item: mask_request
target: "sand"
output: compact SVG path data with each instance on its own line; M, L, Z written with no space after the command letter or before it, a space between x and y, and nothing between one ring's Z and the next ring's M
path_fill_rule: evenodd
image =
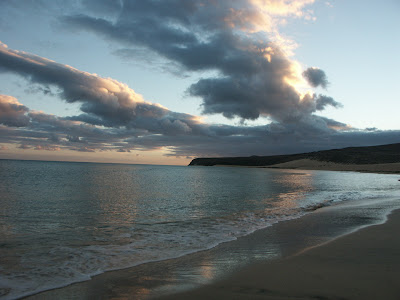
M400 163L376 164L364 164L360 165L352 164L339 164L337 163L320 161L308 159L301 159L284 163L267 166L268 168L289 169L317 170L343 171L371 172L376 173L400 174Z
M228 279L195 290L169 296L161 299L387 299L400 299L400 239L398 232L400 225L400 211L395 211L389 216L389 220L385 224L370 226L317 247L312 248L290 257L249 267L235 274Z

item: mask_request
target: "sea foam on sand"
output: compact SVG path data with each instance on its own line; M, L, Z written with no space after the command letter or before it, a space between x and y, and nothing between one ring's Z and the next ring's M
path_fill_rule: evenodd
M390 215L386 223L368 227L337 239L318 247L311 248L289 258L262 264L255 265L238 272L228 279L199 289L163 298L164 299L364 299L400 299L399 275L400 261L400 239L397 233L400 223L400 211L398 210Z

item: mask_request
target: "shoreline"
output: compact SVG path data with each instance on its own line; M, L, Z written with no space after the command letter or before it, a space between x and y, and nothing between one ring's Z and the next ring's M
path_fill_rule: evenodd
M243 268L256 264L263 264L289 257L312 247L318 246L363 227L383 222L383 218L358 219L353 217L361 209L357 206L352 208L352 204L344 210L342 205L329 206L310 213L299 218L281 222L239 238L234 241L222 243L214 248L198 252L174 259L156 262L152 262L126 269L108 272L95 276L90 280L47 291L24 298L25 299L78 298L99 298L106 299L111 298L142 299L155 298L181 291L196 291L200 287L216 281L215 285L228 276L234 276L241 273ZM274 254L278 248L279 255ZM369 203L365 207L372 207ZM380 202L379 207L384 207Z
M396 232L400 225L400 209L392 211L384 223L371 225L318 246L307 249L295 255L279 260L251 266L234 274L228 279L194 290L160 298L162 299L285 299L398 299L400 295L400 287L398 283L398 272L400 265L400 238L397 237Z
M262 166L229 165L214 165L217 167L235 167L258 168L278 169L299 170L303 170L305 171L310 170L333 171L357 172L366 173L389 174L400 174L400 163L372 164L342 164L331 162L321 161L309 159L299 159L284 163Z
M339 164L337 163L320 161L308 159L301 159L284 163L267 166L265 168L278 169L288 169L311 170L341 171L365 172L369 173L390 174L400 174L400 163L374 164Z

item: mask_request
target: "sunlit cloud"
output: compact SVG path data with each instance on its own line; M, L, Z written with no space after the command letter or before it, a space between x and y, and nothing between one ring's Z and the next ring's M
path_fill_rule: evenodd
M62 17L60 20L65 26L74 30L85 30L117 43L123 44L125 53L129 53L127 46L131 46L133 54L136 47L147 48L152 56L160 56L180 66L186 71L196 72L203 70L217 71L220 76L209 78L202 78L187 88L188 95L201 98L202 114L221 114L227 118L239 118L243 120L255 120L261 117L270 118L275 121L283 122L287 115L295 115L289 110L302 111L307 115L310 108L302 106L300 87L304 85L300 64L288 57L288 47L294 47L294 43L285 41L278 31L280 19L285 18L304 18L313 12L304 9L314 1L254 1L244 0L232 2L220 1L186 1L183 7L180 1L172 0L167 3L161 2L126 1L120 15L113 21L96 14L95 11Z
M206 123L203 117L171 110L162 104L165 99L157 99L158 103L148 101L130 86L116 79L103 77L30 53L10 48L0 42L0 72L17 74L22 79L21 86L32 93L44 93L49 99L62 100L66 106L73 103L79 105L80 113L63 117L32 109L24 105L24 99L18 99L10 95L0 95L0 144L16 145L19 151L77 152L90 154L95 152L137 155L137 151L182 157L211 156L266 155L318 150L344 146L389 143L399 138L399 131L382 132L375 130L358 130L347 124L317 115L328 107L340 109L341 104L329 96L315 93L316 88L328 88L328 78L325 72L317 67L305 68L292 57L298 44L281 34L281 27L294 18L313 22L315 17L310 7L314 0L293 1L279 0L254 0L220 1L216 0L122 1L97 0L80 3L81 9L77 15L66 9L66 14L54 14L54 19L66 29L76 32L88 32L101 37L112 46L112 53L121 53L134 59L140 49L140 59L148 55L146 63L161 59L184 73L201 74L187 88L187 95L199 98L202 115L221 115L229 119L239 118L242 122L237 126ZM245 126L247 120L256 120L265 125Z
M11 96L5 95L0 95L0 123L7 126L20 127L27 125L29 121L28 117L26 115L29 109L23 105L24 104L19 103L17 99Z
M39 150L54 151L60 151L61 149L60 147L56 146L51 146L45 145L47 146L38 145L36 146L35 146L34 150Z

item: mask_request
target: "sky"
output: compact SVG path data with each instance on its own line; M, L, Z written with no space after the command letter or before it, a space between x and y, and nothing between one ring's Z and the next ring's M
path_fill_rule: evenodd
M234 0L72 0L1 0L0 5L0 159L27 159L179 165L187 165L194 157L239 156L288 154L354 146L367 146L400 142L399 100L400 40L400 2L396 0L375 1L347 0Z

